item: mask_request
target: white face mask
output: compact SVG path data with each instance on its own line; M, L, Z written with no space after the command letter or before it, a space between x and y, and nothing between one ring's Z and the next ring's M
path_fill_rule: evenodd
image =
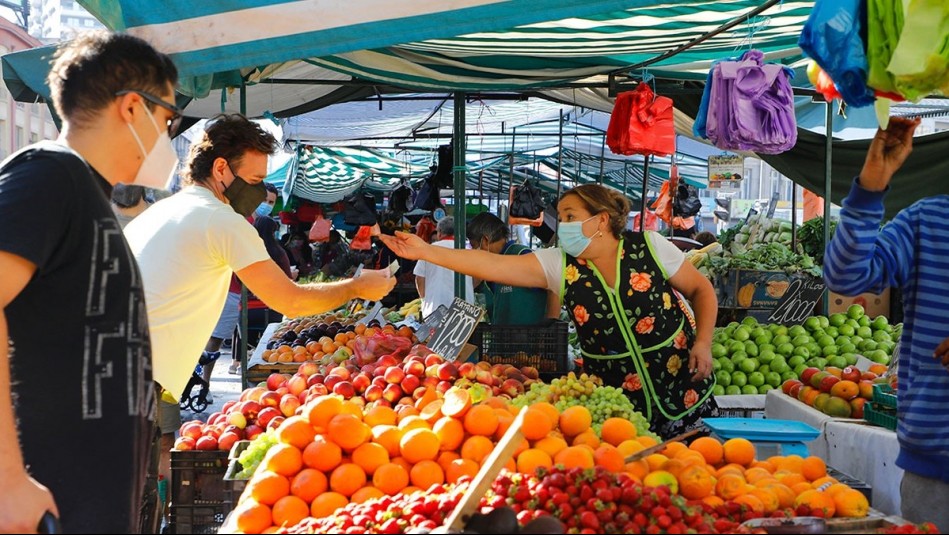
M157 140L151 151L146 151L142 142L131 123L127 123L130 130L144 156L144 160L139 169L132 184L159 189L166 189L178 164L178 158L167 132L162 132L152 114L143 103L146 112L148 116L159 135Z

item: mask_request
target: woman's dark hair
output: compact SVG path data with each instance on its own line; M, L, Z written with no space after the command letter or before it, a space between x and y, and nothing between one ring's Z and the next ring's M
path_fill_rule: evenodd
M206 182L210 177L214 161L218 158L224 158L233 169L239 166L245 154L250 151L271 155L276 151L277 142L273 135L265 131L262 127L239 114L222 114L215 117L198 140L191 145L186 170L188 178L193 182Z
M474 217L467 226L467 234L468 238L472 244L480 244L481 240L485 239L490 243L509 239L510 235L509 227L498 217L488 212L484 212Z
M630 201L618 191L607 187L595 184L589 184L576 187L563 194L561 201L568 196L573 195L579 198L584 207L592 216L604 212L609 213L610 229L614 236L619 238L626 228L629 213L631 208Z
M703 231L695 235L693 239L698 242L705 246L718 242L716 236L712 233L707 231Z

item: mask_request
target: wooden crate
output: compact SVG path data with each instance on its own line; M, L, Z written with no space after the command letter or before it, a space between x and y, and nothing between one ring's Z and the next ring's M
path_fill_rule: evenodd
M247 369L247 381L250 386L255 386L259 383L266 380L272 373L280 373L290 375L296 374L300 367L300 363L275 363L271 364L258 364Z

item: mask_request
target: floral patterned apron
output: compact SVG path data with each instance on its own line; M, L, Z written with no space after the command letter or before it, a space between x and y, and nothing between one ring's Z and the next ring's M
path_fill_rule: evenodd
M714 375L700 382L692 382L688 366L690 349L695 339L694 320L674 289L644 234L627 232L620 241L615 286L610 289L593 263L565 255L563 301L578 330L584 361L584 371L601 377L606 385L620 387L649 421L679 421L711 397Z

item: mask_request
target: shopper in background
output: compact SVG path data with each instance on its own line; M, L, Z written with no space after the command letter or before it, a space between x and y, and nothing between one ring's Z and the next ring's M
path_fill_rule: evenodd
M560 299L557 293L535 288L525 288L485 281L473 281L475 289L485 295L488 314L492 324L501 325L538 325L548 318L560 318ZM472 249L482 250L501 255L523 255L532 254L532 250L510 239L510 228L499 217L486 212L475 216L467 225L467 236Z
M704 231L699 233L694 236L694 240L700 243L704 247L712 244L718 241L716 235L708 231Z
M904 320L899 352L898 385L899 408L897 433L901 451L895 463L905 471L901 488L902 516L913 522L933 521L941 532L949 532L949 423L949 375L941 360L946 348L943 342L949 333L945 319L949 285L949 248L944 246L949 230L949 196L945 195L923 199L901 211L881 229L884 216L884 198L892 178L912 151L913 135L920 119L890 118L887 129L878 131L871 143L863 168L843 202L838 227L825 255L824 277L829 289L850 297L867 292L878 293L889 287L900 288L903 298Z
M122 34L98 32L81 35L60 48L47 79L54 106L63 123L59 140L31 145L8 159L0 173L0 209L6 218L0 229L0 431L0 532L33 533L47 510L60 517L64 533L140 533L140 516L154 429L155 401L150 341L141 276L110 205L111 189L119 183L161 187L176 164L170 138L180 116L173 95L178 73L171 60L140 39Z
M296 266L301 276L309 276L313 270L313 264L312 260L313 252L309 245L309 241L307 235L298 229L289 233L284 247L288 255L291 265Z
M453 302L455 294L455 280L453 271L429 262L419 261L414 270L416 277L416 286L422 302L421 310L423 318L427 318L440 306L450 307ZM440 248L453 249L454 245L455 222L453 217L447 216L437 222L436 231L437 235L431 246ZM471 277L465 277L465 293L464 300L473 303L474 295ZM398 255L399 251L392 248L392 241L383 237L379 237ZM420 244L425 240L419 239Z
M711 394L713 386L711 344L717 313L717 300L711 283L684 259L684 254L658 234L624 232L630 208L628 199L617 191L598 185L583 185L566 192L558 203L560 248L536 250L532 255L499 255L484 251L451 250L443 246L430 246L414 235L400 233L394 238L382 237L394 252L406 258L415 258L484 280L515 286L544 289L558 293L579 332L584 371L600 376L607 385L619 387L645 415L654 431L666 439L701 425L700 417L716 416L719 411ZM680 300L680 293L690 300L696 311L695 324L689 308Z
M112 208L120 225L123 229L128 223L145 210L148 206L145 196L146 190L144 187L135 185L128 185L120 183L114 186L111 196Z

